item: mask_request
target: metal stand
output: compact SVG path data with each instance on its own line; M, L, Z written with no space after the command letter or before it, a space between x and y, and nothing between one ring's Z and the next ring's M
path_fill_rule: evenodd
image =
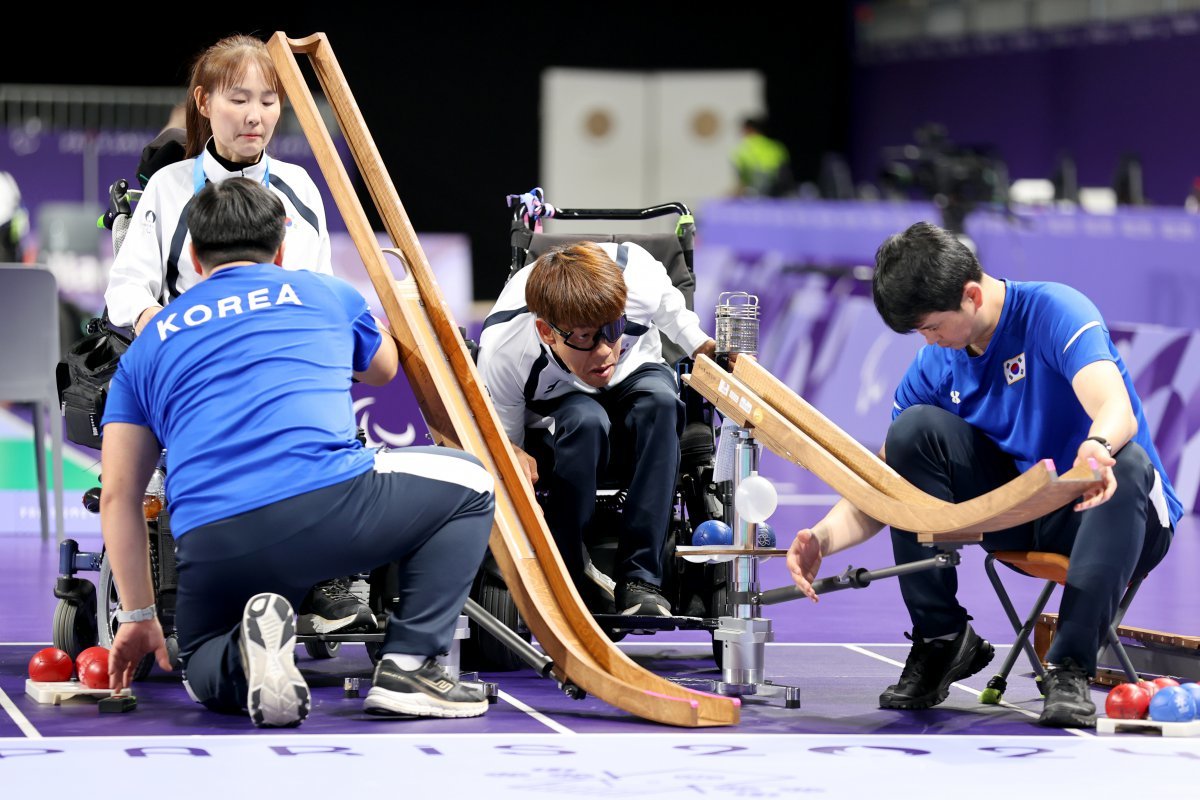
M721 642L722 680L686 679L679 682L693 688L701 688L712 693L779 704L787 708L797 708L801 705L799 687L771 682L764 678L765 644L774 640L771 621L760 616L758 573L758 555L736 555L729 564L731 615L719 618L719 627L713 634L714 642ZM742 480L758 472L758 448L749 429L740 428L736 431L734 491ZM726 505L730 525L734 533L733 546L739 548L754 546L757 539L757 525L742 520L733 502Z

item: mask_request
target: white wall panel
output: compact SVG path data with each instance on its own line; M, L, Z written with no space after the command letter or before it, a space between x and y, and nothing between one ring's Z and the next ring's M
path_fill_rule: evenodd
M736 183L730 157L741 136L741 121L745 116L763 114L765 109L764 86L760 72L748 71L665 72L652 75L655 133L650 139L652 151L648 157L652 179L650 190L658 201L683 201L695 211L704 200L731 193Z
M740 118L764 109L762 76L757 71L632 72L554 68L543 72L541 112L542 145L540 182L550 203L577 208L638 208L664 202L683 201L694 209L706 198L727 194L735 184L729 157L740 136ZM674 221L665 219L662 224L610 223L550 223L548 230L563 232L585 228L598 232L669 229Z

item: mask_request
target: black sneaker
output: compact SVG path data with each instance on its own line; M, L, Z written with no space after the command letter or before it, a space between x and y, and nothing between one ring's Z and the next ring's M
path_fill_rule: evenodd
M914 710L928 708L943 702L948 695L948 688L952 683L979 672L993 659L994 647L978 636L968 624L963 632L954 639L925 642L906 633L906 637L914 641L898 683L888 687L880 696L879 704L881 708Z
M297 632L307 635L377 629L377 621L369 606L357 596L350 592L347 583L341 578L315 584L301 605Z
M486 712L489 706L485 690L461 682L453 678L431 657L418 668L411 671L402 670L390 660L382 658L376 666L372 687L364 701L364 709L367 713L386 716L404 716L458 718L479 716Z
M246 604L240 630L241 661L248 685L247 710L255 725L261 727L285 727L298 725L307 716L310 705L310 694L306 683L295 664L296 635L293 608L284 597L270 592L253 596Z
M651 616L671 616L671 607L669 602L662 596L660 587L636 579L622 582L615 599L620 615Z
M1095 726L1096 706L1090 697L1089 677L1074 660L1067 658L1059 665L1050 665L1043 680L1044 708L1038 720L1039 725L1058 728L1089 728Z

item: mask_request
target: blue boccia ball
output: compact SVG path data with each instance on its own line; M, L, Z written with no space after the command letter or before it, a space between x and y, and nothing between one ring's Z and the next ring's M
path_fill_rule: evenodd
M767 522L762 522L757 524L757 548L772 549L776 547L776 535L774 530Z
M708 520L698 525L693 534L691 543L695 546L704 546L727 545L732 544L733 536L730 526L719 520Z
M1193 682L1187 682L1180 685L1191 694L1191 695L1195 704L1197 716L1200 716L1200 684Z
M1149 708L1149 716L1151 720L1162 722L1185 722L1190 721L1196 717L1196 703L1190 691L1180 686L1168 686L1158 690L1152 699Z

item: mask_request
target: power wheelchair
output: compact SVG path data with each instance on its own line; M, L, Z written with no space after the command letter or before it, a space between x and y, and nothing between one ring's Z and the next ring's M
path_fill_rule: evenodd
M663 630L696 629L716 631L719 618L730 609L728 563L696 563L673 557L677 545L690 545L694 528L706 520L723 518L732 498L731 483L714 481L716 415L711 405L679 380L680 394L686 412L674 506L663 558L665 566L662 594L672 603L673 617L627 616L614 613L592 613L598 625L615 641L635 632L649 634ZM540 188L529 193L508 197L512 213L510 232L511 259L507 279L553 247L585 240L599 242L630 241L640 245L663 264L691 310L695 285L693 262L695 227L690 210L682 203L674 202L641 209L559 209L545 203ZM601 476L594 517L583 535L591 567L599 571L601 579L613 574L617 556L615 531L619 530L625 492L618 475ZM530 633L523 623L490 551L473 584L471 598L528 642ZM598 234L549 234L542 231L543 219L591 221L595 220L642 221L675 215L676 226L672 233ZM472 629L464 657L479 669L512 670L526 663L510 646L484 630ZM663 355L679 376L690 371L691 358L664 336ZM720 643L714 641L714 657L721 658ZM473 356L477 354L477 343L468 341Z

